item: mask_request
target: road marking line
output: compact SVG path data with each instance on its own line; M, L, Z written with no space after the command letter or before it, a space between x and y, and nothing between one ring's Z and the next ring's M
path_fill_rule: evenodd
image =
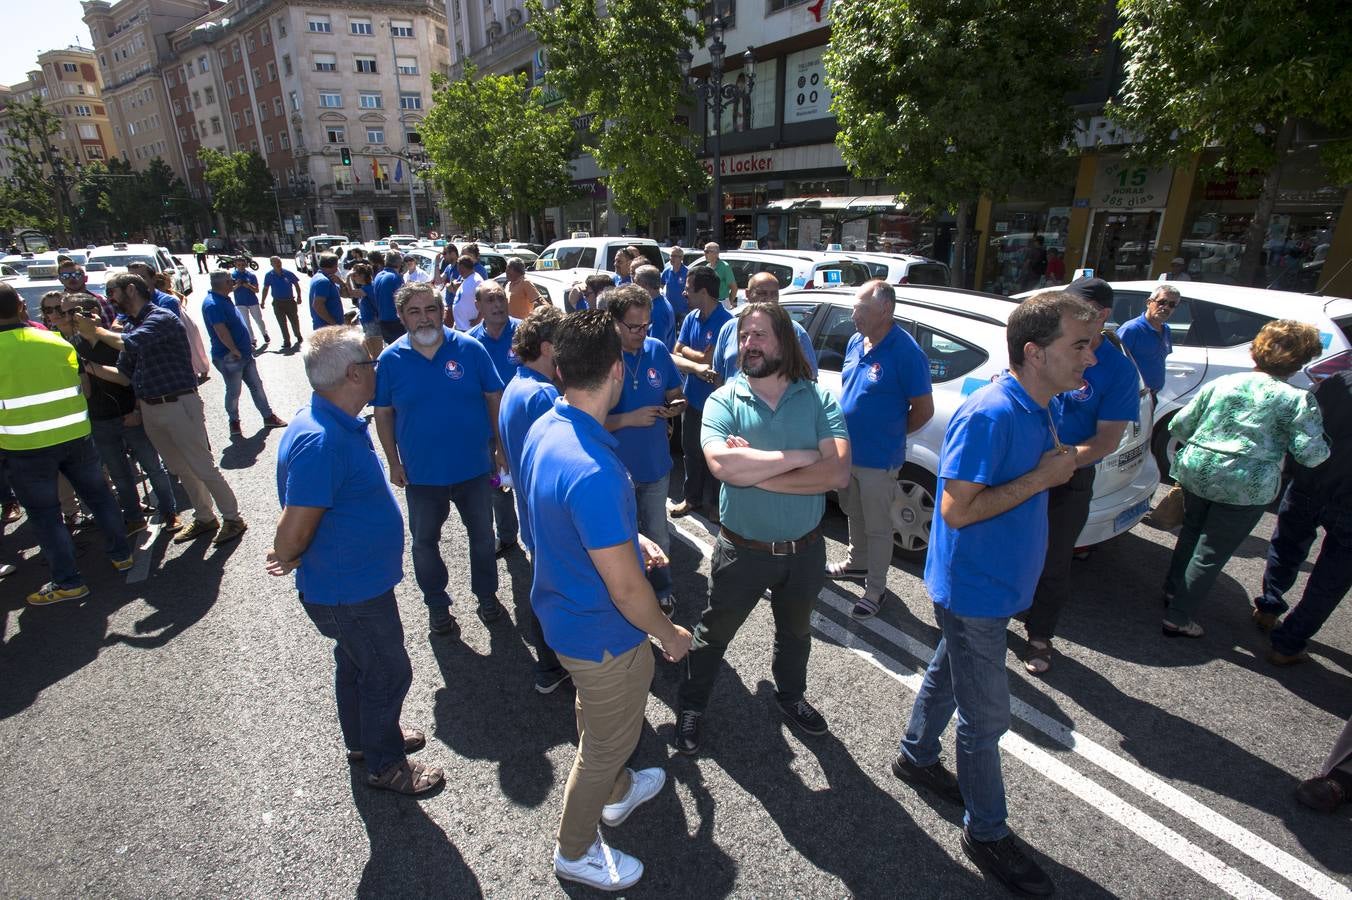
M135 562L126 579L127 584L139 583L145 581L149 575L153 545L163 527L162 523L149 525L142 535L143 540L139 542L140 546L134 548Z
M1058 722L1018 698L1011 696L1011 713L1049 737L1212 834L1299 887L1318 897L1352 900L1352 890L1329 877L1101 745ZM1267 890L1189 842L1170 829L1089 780L1083 790L1094 794L1094 798L1070 786L1071 778L1058 779L1048 771L1051 766L1063 767L1076 778L1084 777L1014 733L1009 731L1000 743L1027 763L1031 753L1040 754L1037 764L1029 764L1167 853L1235 896L1272 896ZM922 673L935 649L876 618L859 621L859 625L896 645L922 662ZM845 646L876 665L879 657L902 669L901 664L867 644L858 636L814 612L814 625L825 634L851 636ZM823 588L818 598L839 612L849 614L847 603L831 588ZM681 525L672 526L707 559L712 552L704 540ZM1140 832L1136 826L1167 833L1188 845L1184 848L1162 846L1151 834ZM907 675L879 666L913 691L917 690L923 674ZM1231 878L1211 867L1211 860L1241 880L1233 883L1247 889L1237 894L1227 886ZM1193 859L1192 850L1204 855L1197 866L1177 854L1181 853ZM1123 805L1115 814L1109 811L1105 798ZM1248 892L1245 881L1263 893L1256 895ZM869 648L868 654L860 651L858 642ZM1027 746L1027 755L1018 744Z

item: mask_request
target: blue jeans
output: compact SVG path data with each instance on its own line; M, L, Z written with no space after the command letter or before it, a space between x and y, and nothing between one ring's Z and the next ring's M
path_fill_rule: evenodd
M321 634L335 641L335 688L339 722L347 749L363 751L368 773L379 774L405 759L400 721L402 705L412 681L411 665L404 646L404 636L393 589L375 598L354 604L326 605L303 602L303 607Z
M519 526L513 489L494 488L490 485L492 498L493 514L496 525L497 540L504 545L515 543L518 539Z
M482 604L495 598L498 586L498 575L494 549L493 512L489 474L485 474L451 485L407 485L406 492L415 579L429 608L450 607L452 600L447 592L448 574L440 549L442 527L448 517L450 505L454 503L468 534L472 592Z
M223 377L225 389L225 405L229 420L233 422L239 421L239 400L242 383L248 386L253 402L261 415L265 418L272 416L273 412L267 397L253 357L247 348L243 348L244 354L237 360L232 360L227 356L213 358L213 363Z
M143 520L137 489L127 454L131 452L147 476L154 492L156 508L162 519L176 515L176 501L168 474L156 450L141 425L125 426L122 417L92 420L92 437L120 499L124 521Z
M1006 803L998 742L1010 724L1009 688L1005 662L1007 618L958 616L935 604L935 612L942 636L923 679L899 750L917 766L930 766L939 760L941 736L956 709L958 715L956 765L958 781L966 806L965 823L976 841L995 841L1009 834Z
M668 478L665 476L655 481L635 484L639 533L655 542L668 556L670 549L670 537L665 503L667 498ZM658 601L670 596L672 592L672 580L669 565L648 570L647 575Z
M118 503L104 477L97 449L88 436L37 450L7 452L7 468L12 489L29 516L42 551L51 569L53 584L62 588L77 587L84 583L75 561L75 545L62 517L57 486L57 473L65 476L94 518L105 537L105 551L112 559L124 559L132 555Z
M1282 654L1293 655L1304 650L1308 641L1320 628L1352 587L1352 509L1341 508L1297 489L1294 483L1289 485L1282 499L1269 550L1263 582L1263 594L1254 601L1260 611L1280 615L1289 608L1283 596L1294 584L1300 566L1305 560L1320 526L1325 529L1324 541L1300 602L1271 635L1272 647Z

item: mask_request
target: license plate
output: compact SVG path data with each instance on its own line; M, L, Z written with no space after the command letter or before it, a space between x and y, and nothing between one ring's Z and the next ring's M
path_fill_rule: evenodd
M1117 468L1124 469L1138 465L1143 456L1146 444L1142 443L1130 450L1120 454L1117 460Z
M1149 508L1149 498L1145 498L1117 515L1114 521L1114 533L1119 533L1131 527L1145 515Z

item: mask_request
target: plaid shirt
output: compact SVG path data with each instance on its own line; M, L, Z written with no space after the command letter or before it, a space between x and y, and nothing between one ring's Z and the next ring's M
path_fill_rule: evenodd
M138 399L162 397L169 394L196 389L197 379L192 367L191 353L185 328L173 313L147 302L137 316L129 320L128 329L122 334L124 346L117 363L118 370L131 380L133 390Z

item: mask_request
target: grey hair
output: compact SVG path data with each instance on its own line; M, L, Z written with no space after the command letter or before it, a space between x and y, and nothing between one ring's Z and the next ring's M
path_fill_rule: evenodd
M1168 284L1160 284L1152 293L1146 302L1150 302L1159 299L1163 296L1169 295L1176 301L1181 299L1181 294L1177 288Z
M504 288L494 280L484 280L475 288L475 301L482 301L486 295L495 292L501 294L505 297L506 293Z
M632 277L634 282L645 288L655 290L660 289L661 285L661 274L657 267L650 264L645 264L638 267L634 272Z
M386 268L398 268L402 266L405 256L397 250L387 250L384 255L384 263Z
M409 282L397 289L394 298L396 308L401 311L410 298L415 294L426 293L431 294L435 299L436 293L430 282Z
M526 270L525 262L519 257L508 257L506 264L506 269L524 274Z
M891 310L895 310L896 296L894 286L881 279L874 279L864 283L857 296L871 298L874 302L885 305Z
M331 390L338 387L345 379L349 365L370 361L370 357L365 348L363 335L357 327L330 327L319 329L313 332L311 339L307 341L302 354L306 376L315 391Z

